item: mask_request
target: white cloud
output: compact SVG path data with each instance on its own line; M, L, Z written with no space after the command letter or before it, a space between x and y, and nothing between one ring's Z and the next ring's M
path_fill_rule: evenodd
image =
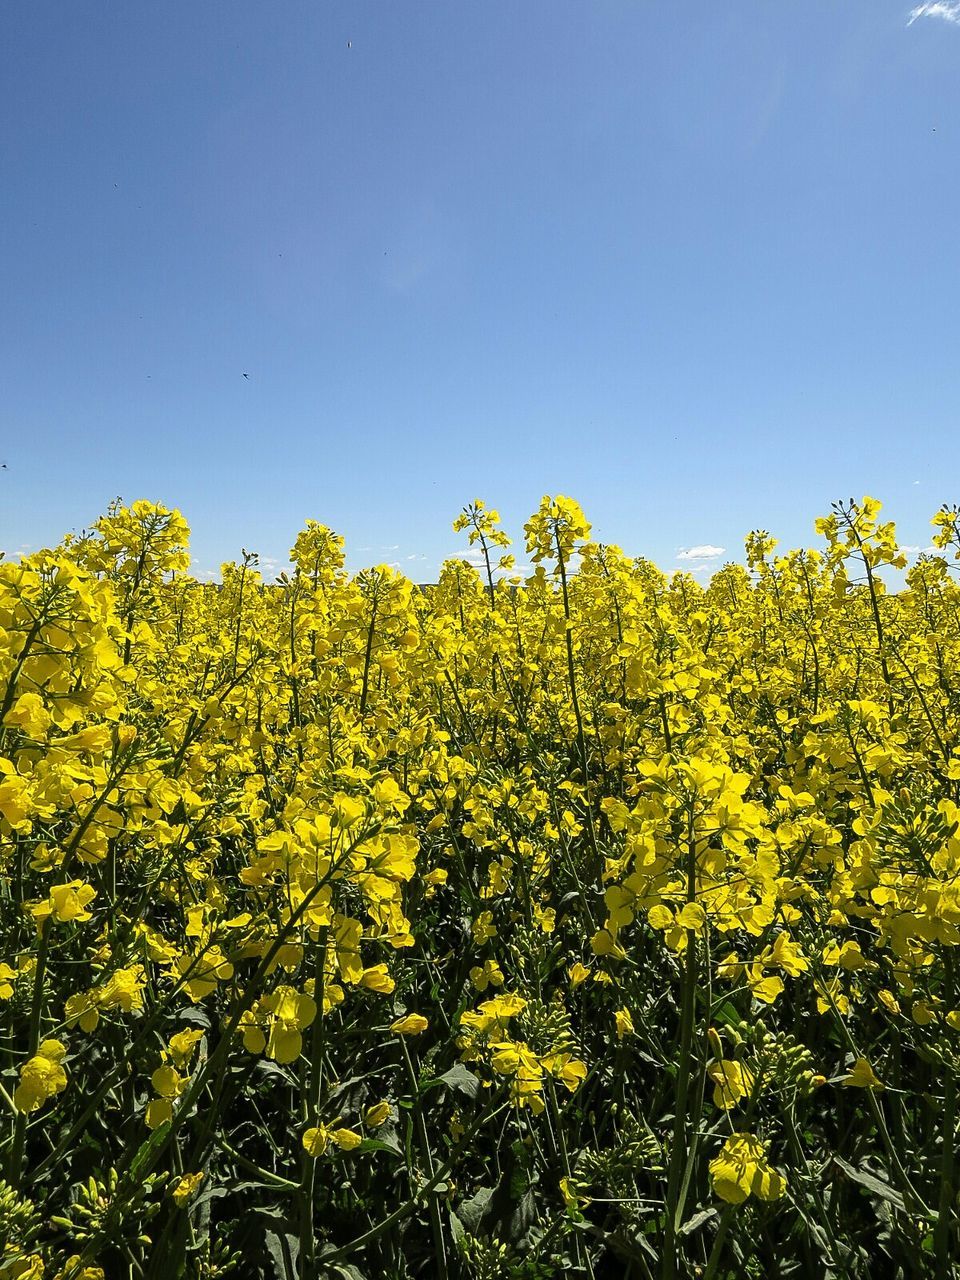
M939 18L950 23L960 25L960 0L929 0L914 7L910 12L907 26L911 25L921 17L930 17Z
M405 559L408 561L422 561L426 560L426 556L422 554L416 553L406 555Z
M684 561L716 559L725 554L725 548L709 544L702 544L689 548L679 549L676 559Z

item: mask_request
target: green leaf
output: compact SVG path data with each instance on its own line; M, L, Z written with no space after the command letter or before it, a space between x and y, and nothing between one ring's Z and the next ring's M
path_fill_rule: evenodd
M455 1243L460 1244L465 1238L467 1233L463 1223L458 1215L452 1208L448 1208L449 1219L451 1231L451 1235Z
M171 1121L166 1121L153 1131L150 1136L139 1148L132 1162L127 1176L131 1184L137 1185L148 1172L154 1154L164 1143L171 1126Z
M688 1235L695 1231L706 1222L719 1214L717 1207L710 1207L695 1214L684 1223L679 1229L679 1234Z
M901 1210L905 1210L905 1204L901 1193L889 1184L869 1171L858 1169L848 1163L839 1156L835 1154L834 1161L847 1175L854 1182Z
M461 1203L457 1211L457 1215L464 1229L471 1235L476 1235L483 1219L489 1207L495 1192L495 1188L486 1187L479 1190L473 1197Z
M353 1150L358 1153L370 1151L386 1151L396 1155L402 1155L403 1151L395 1137L369 1138L363 1139L360 1145Z
M430 1083L429 1087L435 1084L441 1084L453 1091L462 1092L472 1100L477 1098L480 1087L479 1078L461 1063L457 1063L445 1073Z
M255 1212L254 1217L263 1227L263 1237L266 1250L273 1268L275 1280L298 1280L299 1241L288 1222L280 1213L261 1210Z

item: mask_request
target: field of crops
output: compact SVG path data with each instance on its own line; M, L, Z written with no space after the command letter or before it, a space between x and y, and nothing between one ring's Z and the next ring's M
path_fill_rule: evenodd
M533 575L516 579L496 513L475 502L455 522L476 562L447 561L436 586L421 589L387 566L348 575L340 537L311 521L296 539L288 572L267 585L247 553L212 586L191 579L183 517L146 501L114 508L84 535L0 569L0 1279L173 1280L177 1277L499 1280L957 1276L960 862L960 531L955 507L935 515L935 549L909 567L875 501L841 503L815 524L821 549L780 554L764 531L747 538L746 565L726 565L707 586L595 542L576 502L547 497L525 528Z

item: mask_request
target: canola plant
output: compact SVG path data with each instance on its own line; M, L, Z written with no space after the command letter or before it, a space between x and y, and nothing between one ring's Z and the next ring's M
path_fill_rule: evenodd
M960 880L960 512L938 511L933 546L891 587L908 562L875 499L841 503L815 524L824 549L779 553L766 531L746 538L746 567L729 563L706 586L597 542L575 501L548 496L525 527L531 575L518 578L497 513L477 500L456 521L481 567L448 560L436 585L421 589L386 565L349 575L340 537L313 521L296 537L288 571L266 584L248 552L214 586L189 577L188 529L180 513L146 502L115 506L86 533L0 569L0 1279L7 1280L173 1280L177 1277L530 1280L558 1277L951 1277L960 1274L958 1131Z

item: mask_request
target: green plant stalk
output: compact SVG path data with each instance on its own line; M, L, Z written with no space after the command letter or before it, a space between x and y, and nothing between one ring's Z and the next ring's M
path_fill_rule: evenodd
M687 1197L695 1168L700 1139L700 1128L706 1084L707 1059L709 1055L705 1050L697 1076L697 1086L690 1127L690 1140L683 1177L677 1201L675 1216L678 1230L683 1221ZM703 968L705 976L705 1016L704 1039L707 1044L707 1034L710 1024L710 1012L712 1007L711 963L708 926L704 930L704 955Z
M864 1091L867 1103L904 1199L912 1209L930 1221L936 1220L936 1214L926 1205L914 1186L896 1151L874 1090L869 1088ZM823 990L828 1000L836 1022L840 1027L843 1035L854 1055L860 1056L855 1042L827 986L823 984Z
M664 1242L664 1280L674 1280L678 1272L677 1238L679 1227L681 1181L688 1158L686 1133L687 1111L694 1033L697 968L696 937L692 930L688 930L682 993L680 1051L678 1061L677 1095L666 1200Z
M399 1038L405 1065L411 1089L416 1121L417 1136L428 1175L428 1185L436 1173L420 1099L419 1082L405 1038L402 1034ZM435 1261L440 1280L448 1280L449 1275L441 1220L436 1196L430 1194L428 1201L428 1206L434 1243Z
M589 761L577 685L572 640L572 621L565 561L558 531L556 540L565 624L565 643L569 686L577 728L577 740L583 776L584 807L591 848L593 854L595 875L599 878L603 865L596 834L590 790Z
M314 956L314 996L317 1012L311 1031L306 1097L306 1121L308 1129L317 1125L323 1082L323 1058L325 1031L324 1001L325 997L325 967L328 927L319 929ZM300 1187L298 1196L300 1219L300 1262L301 1280L310 1280L315 1273L314 1198L317 1160L304 1149L301 1153Z
M50 926L52 917L47 916L40 927L40 938L34 978L28 1036L27 1061L35 1056L39 1047L43 1012L43 993L46 964L49 947ZM27 1120L27 1113L18 1110L16 1118L8 1168L8 1181L17 1190L22 1189Z
M377 613L378 597L376 590L374 590L364 658L361 695L359 707L359 717L362 721L365 714L368 694L368 685Z
M694 1037L696 990L698 971L697 939L694 930L687 929L686 935L687 944L683 967L680 1041L677 1082L677 1094L666 1198L664 1240L664 1280L675 1280L679 1262L677 1243L681 1210L680 1193L682 1177L690 1155L687 1148L687 1108ZM696 852L693 804L691 799L688 809L687 853L686 862L686 903L694 903L696 895Z
M953 1063L947 1063L944 1104L941 1126L941 1147L940 1180L937 1219L934 1235L934 1250L936 1262L936 1280L948 1280L954 1255L951 1250L952 1228L956 1218L956 1202L954 1169L957 1114L957 1073ZM948 954L946 964L949 996L953 996L953 956Z
M510 1107L510 1102L494 1104L485 1109L452 1149L450 1158L416 1191L412 1197L386 1218L361 1236L331 1252L321 1255L320 1262L325 1266L344 1260L361 1249L372 1243L413 1213L418 1203L448 1177L453 1170L461 1153L468 1142L487 1120L492 1119Z

